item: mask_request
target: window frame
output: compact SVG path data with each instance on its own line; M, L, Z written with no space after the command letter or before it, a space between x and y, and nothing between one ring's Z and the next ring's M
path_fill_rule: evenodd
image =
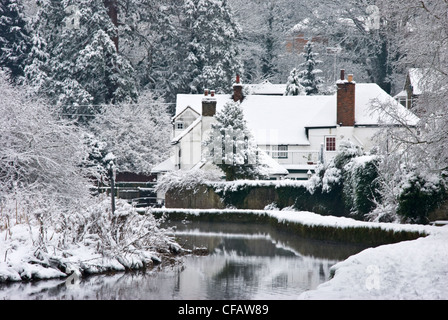
M272 151L272 158L275 159L288 159L289 155L288 152L289 150L288 145L274 145L271 147Z
M184 130L184 123L183 121L179 121L175 123L175 129L178 130Z
M336 136L325 136L325 151L328 152L336 152ZM330 140L332 141L329 141Z

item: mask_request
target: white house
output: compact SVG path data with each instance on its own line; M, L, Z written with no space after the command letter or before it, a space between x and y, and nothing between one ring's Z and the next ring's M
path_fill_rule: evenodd
M392 108L396 108L402 115L402 120L409 125L417 124L418 118L377 85L372 83L355 83L351 74L346 81L343 69L340 78L337 82L337 93L333 95L297 96L287 96L259 94L249 94L243 97L243 86L237 77L233 95L215 95L213 91L206 90L204 95L181 94L177 96L176 114L173 118L172 157L154 168L153 173L159 173L174 170L188 170L193 168L210 166L202 157L202 143L207 137L214 119L214 114L220 111L228 101L241 101L246 121L254 135L258 146L262 151L266 163L270 163L270 172L271 178L307 179L309 173L313 171L319 162L328 162L335 154L341 141L350 141L368 151L373 147L372 138L381 126L389 125L396 126L400 124L376 111L372 111L372 103L377 102L386 103Z
M421 95L424 90L426 82L433 77L428 77L429 69L421 68L410 68L407 73L405 82L403 90L397 94L394 98L399 102L406 107L410 109L414 107L414 101Z

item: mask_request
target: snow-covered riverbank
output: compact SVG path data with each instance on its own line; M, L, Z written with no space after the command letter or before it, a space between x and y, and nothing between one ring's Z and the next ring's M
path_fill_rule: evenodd
M178 253L183 250L172 238L171 231L160 227L160 221L156 220L151 214L140 214L129 204L123 200L116 201L116 209L113 214L110 209L110 199L106 198L94 205L80 215L76 225L69 226L64 229L61 225L44 227L35 222L20 221L16 219L7 224L6 228L0 229L0 282L37 280L68 277L74 273L77 275L141 269L171 259L173 253Z
M367 249L337 264L332 268L334 275L332 279L321 285L315 290L303 293L298 299L448 299L448 230L448 226L440 227L431 226L364 222L346 218L323 216L308 212L260 210L256 211L251 210L250 214L266 214L277 219L279 223L289 222L310 225L330 226L339 228L354 227L381 228L386 230L419 232L428 236L408 241ZM136 266L146 260L157 259L157 252L151 252L130 256L128 261L101 257L91 244L85 243L74 245L63 252L37 252L31 239L29 225L21 224L0 232L0 279L5 280L18 281L31 278L36 279L47 279L68 276L53 264L62 262L69 268L95 273L104 270L124 271L126 264ZM210 213L222 214L242 211L222 210L206 210ZM181 210L187 215L201 215L202 210ZM176 209L156 209L152 212L162 211L167 213ZM58 236L55 232L50 241L58 241ZM38 234L37 230L31 230L31 234ZM53 257L60 257L56 261Z
M334 277L329 281L321 285L315 290L303 293L298 299L374 299L389 300L404 299L409 300L413 299L420 300L448 299L448 225L432 230L429 236L413 240L367 249L331 267Z

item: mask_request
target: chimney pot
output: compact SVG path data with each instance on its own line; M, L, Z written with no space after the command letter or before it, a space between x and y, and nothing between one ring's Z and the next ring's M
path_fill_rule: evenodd
M345 71L346 70L342 69L340 71L340 80L345 80Z
M240 76L238 73L236 76L236 83L239 84L240 82Z
M348 77L348 82L353 82L353 74L349 74Z
M205 89L205 94L203 99L202 100L202 115L206 117L213 117L216 113L216 108L217 102L215 96L215 90L211 90ZM211 98L209 95L210 92Z

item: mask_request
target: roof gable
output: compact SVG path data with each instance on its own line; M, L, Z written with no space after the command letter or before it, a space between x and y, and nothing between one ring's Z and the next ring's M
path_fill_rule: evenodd
M201 115L200 110L196 110L189 105L188 105L182 109L178 114L177 111L177 107L176 110L176 114L173 118L173 121L177 121L180 118L186 116L188 117L189 116L194 118L195 119Z

